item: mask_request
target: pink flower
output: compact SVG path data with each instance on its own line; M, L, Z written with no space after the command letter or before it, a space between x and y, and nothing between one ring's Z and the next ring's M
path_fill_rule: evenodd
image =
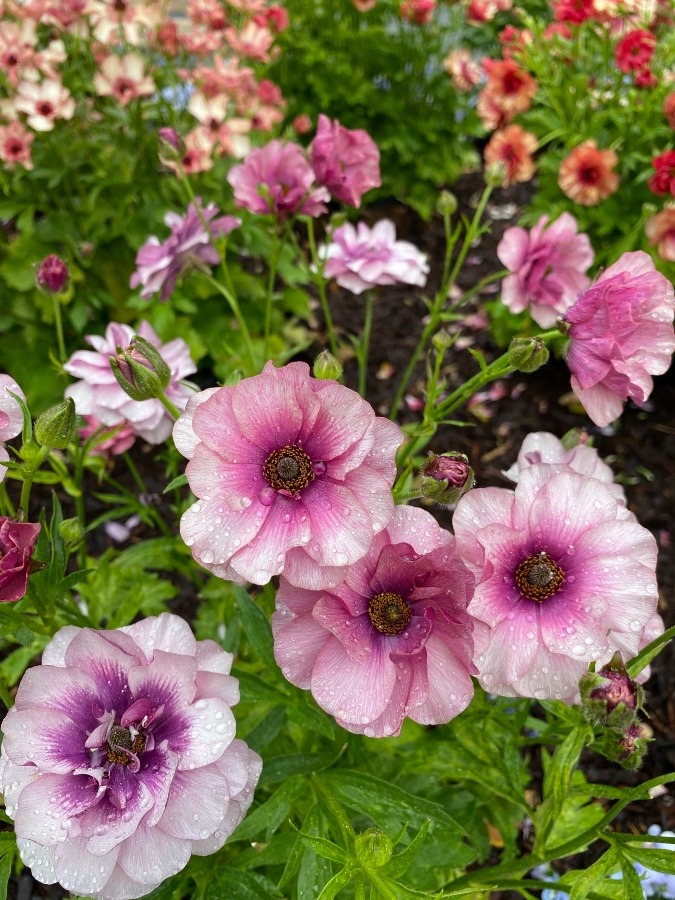
M182 410L197 387L181 380L197 370L186 344L180 337L163 345L150 325L144 320L136 331L126 324L109 323L104 336L90 335L85 338L94 349L75 352L64 366L65 371L81 380L67 388L65 394L73 398L78 414L85 416L95 416L105 427L126 423L130 425L136 435L151 444L161 444L171 433L173 420L160 401L156 399L141 401L132 400L117 383L108 359L117 355L117 347L127 348L136 333L157 347L171 371L171 379L165 393L172 403Z
M4 737L0 762L0 780L8 814L14 819L19 854L36 879L47 884L58 882L68 891L108 900L126 900L144 895L184 868L192 854L203 856L219 850L249 808L261 769L261 758L235 737L235 721L230 708L239 701L238 681L229 674L233 657L211 640L196 641L184 620L166 613L109 632L71 626L60 629L44 650L41 665L28 669L19 685L15 704L2 723Z
M443 62L444 69L451 78L456 89L463 92L468 92L480 82L482 72L480 64L473 59L469 50L462 48L450 52Z
M418 25L422 25L428 23L431 19L436 6L436 0L401 0L400 9L400 14L402 19Z
M572 388L592 420L602 428L621 415L624 401L629 398L639 405L644 404L653 387L651 375L662 374L669 368L675 345L675 335L672 322L675 311L675 298L672 284L656 270L650 257L641 250L624 254L587 289L565 315L570 341L567 358Z
M467 611L490 627L488 646L474 658L484 689L501 695L570 700L577 694L579 679L592 660L604 665L617 649L634 656L646 627L655 613L658 597L655 574L657 547L651 532L641 527L602 481L579 474L563 464L548 465L541 463L521 469L515 491L496 488L475 489L462 497L452 518L459 553L476 577L477 587Z
M83 443L96 434L96 438L92 443L89 450L91 454L107 458L122 454L128 450L135 443L136 437L133 428L127 423L105 428L95 416L84 415L85 423L78 433Z
M585 273L594 260L594 253L587 235L578 233L576 219L568 213L564 213L547 228L548 216L542 216L529 233L524 228L512 227L506 230L497 250L498 259L513 273L503 280L501 299L512 312L518 313L528 308L533 320L543 328L551 328L559 315L563 315L574 302L578 294L589 285L590 280Z
M648 219L645 224L645 232L651 245L656 245L659 256L666 261L675 262L675 205L666 205L662 210Z
M0 602L13 602L21 599L26 593L31 566L31 557L41 528L41 524L18 522L3 516L0 520Z
M415 507L397 506L387 528L376 537L367 555L350 567L343 582L323 591L300 590L281 578L272 624L275 638L275 658L288 680L299 687L311 690L318 704L350 731L376 737L398 734L405 716L423 724L445 724L467 706L473 695L472 681L473 623L466 610L473 591L473 579L457 554L452 536L440 528L428 512Z
M429 269L425 254L411 243L396 240L395 226L389 219L382 219L371 229L363 222L359 222L356 229L348 222L333 231L330 244L320 247L320 254L325 260L324 275L329 278L335 278L338 284L354 293L358 294L377 285L386 285L401 283L424 286Z
M62 292L66 286L69 278L69 270L66 262L56 254L51 254L44 258L38 267L36 274L36 283L40 288L48 293L58 294Z
M130 284L132 288L142 285L141 296L147 300L158 292L162 301L168 301L180 276L192 268L200 268L210 271L210 267L220 262L220 257L212 242L214 238L228 234L242 223L234 216L224 216L217 218L218 210L214 203L201 207L201 198L197 198L199 209L210 230L210 235L205 229L196 207L191 202L184 217L174 212L167 213L164 218L165 224L171 228L171 235L162 243L156 236L151 236L138 252L136 259L137 270L131 275Z
M272 213L282 220L296 214L316 216L326 212L325 202L329 200L329 194L325 187L314 187L315 176L300 145L273 140L263 147L250 152L242 164L234 167L229 171L227 178L233 189L236 204L254 213Z
M19 121L13 121L5 126L0 126L0 158L9 168L18 165L28 170L33 168L31 153L31 145L36 135L29 131Z
M45 79L42 83L37 83L24 81L19 86L17 93L15 104L16 109L27 114L27 123L34 131L43 132L52 130L57 119L70 119L75 113L75 103L69 91L57 79Z
M264 584L283 571L291 583L314 590L342 580L348 567L367 552L375 535L385 527L393 511L391 488L395 474L395 452L403 437L399 427L381 417L355 392L331 380L313 380L305 363L295 362L277 369L269 361L260 375L244 379L235 386L209 389L192 398L174 429L174 441L179 451L190 460L185 471L197 501L181 518L181 535L198 562L221 578Z
M122 56L111 54L104 59L100 66L100 70L94 74L94 87L99 96L114 96L123 107L136 98L153 94L156 89L154 82L151 77L145 74L143 57L135 53L129 53Z
M9 392L18 396L25 401L25 395L17 383L8 375L0 373L0 483L4 480L8 468L1 463L9 460L9 455L3 443L21 434L23 425L23 416L21 408Z
M227 28L224 33L228 44L236 54L260 61L265 63L270 62L270 50L274 42L274 35L268 27L259 25L253 20L249 20L239 32L234 28Z
M370 136L363 129L351 130L342 127L337 120L332 122L327 116L320 114L316 134L311 147L311 159L317 182L327 188L333 197L347 204L359 208L362 196L370 189L381 186L379 149Z

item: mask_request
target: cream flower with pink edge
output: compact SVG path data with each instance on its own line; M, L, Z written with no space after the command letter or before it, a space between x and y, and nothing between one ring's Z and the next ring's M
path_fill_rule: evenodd
M466 607L473 593L474 579L458 555L452 535L440 528L430 513L415 507L398 506L385 530L376 537L368 553L348 569L344 581L323 591L308 591L293 586L282 576L272 623L275 640L275 658L287 679L300 688L310 689L319 705L350 731L376 737L398 734L405 716L423 724L441 724L450 721L468 705L474 692L471 676L477 672L471 661L474 650L474 623L480 633L488 630L469 616Z
M551 465L533 464L521 471L515 491L496 488L475 489L461 498L452 519L459 553L478 581L468 612L490 627L488 647L473 658L479 670L479 681L486 690L500 695L569 700L576 695L579 679L592 661L604 665L618 649L627 657L635 654L656 611L658 597L655 573L657 550L655 539L613 495L609 487L598 480L581 475L563 464Z
M277 369L269 361L260 375L244 379L235 386L211 389L192 397L174 428L174 441L179 451L190 460L185 472L197 502L181 517L181 535L198 562L221 578L263 584L282 572L291 583L315 590L343 580L348 567L368 551L376 534L385 529L394 509L391 487L395 477L395 453L404 436L396 424L375 415L372 407L355 392L331 380L312 379L306 363L294 362Z
M27 114L27 123L34 131L43 132L53 130L56 119L71 119L75 111L75 103L69 91L57 79L46 79L40 83L29 82L25 81L20 84L16 95L15 106L16 110Z
M11 394L15 394L25 400L25 394L11 376L4 374L0 374L0 482L4 480L8 468L1 463L9 460L9 455L4 446L4 442L13 438L21 433L23 425L23 416L21 408Z
M238 681L229 674L233 658L212 641L196 641L186 623L176 616L167 613L110 632L67 626L58 631L43 653L42 664L27 670L19 686L15 704L2 723L4 737L0 759L0 784L8 814L14 819L19 854L36 879L49 885L57 882L73 893L108 900L131 900L146 894L185 867L192 854L207 855L220 849L249 808L261 769L261 758L235 737L235 721L230 708L239 701Z
M151 77L145 75L143 58L136 53L130 53L120 57L114 54L106 57L100 65L100 71L94 75L94 86L99 96L115 96L121 105L126 105L134 99L152 94L156 90L154 82Z

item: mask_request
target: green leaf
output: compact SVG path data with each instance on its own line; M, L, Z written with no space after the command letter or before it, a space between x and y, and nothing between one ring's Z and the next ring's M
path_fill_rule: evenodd
M292 775L301 774L310 774L327 768L335 762L336 754L332 753L294 753L287 755L283 755L266 759L262 774L259 783L261 787L271 783L285 780Z
M303 843L310 847L319 855L330 860L345 864L348 860L346 853L337 845L331 841L321 837L307 834L298 829L299 834Z
M570 893L570 900L585 900L591 892L604 878L609 871L617 867L619 862L617 853L612 847L598 860L575 880Z
M183 487L189 484L185 473L184 473L177 476L169 482L164 489L162 494L165 494L175 489Z
M242 872L232 868L224 868L219 866L214 869L215 877L207 886L204 896L205 900L271 900L282 899L283 895L279 893L274 884L266 878L258 874Z
M269 837L274 833L281 823L288 817L295 802L299 797L306 793L306 785L303 778L299 776L292 776L280 786L267 801L248 814L246 818L238 827L230 840L250 840L264 830Z
M622 844L621 851L633 861L637 862L649 869L668 875L675 875L675 850L654 849L636 846L629 844Z
M268 620L260 608L241 585L234 585L234 593L239 609L244 629L259 658L275 671L279 670L274 660L272 632Z
M618 854L621 867L624 892L624 900L634 900L643 894L642 886L640 878L630 859L623 853L619 850Z
M353 874L352 870L347 867L337 873L325 886L317 898L317 900L333 900L343 888L351 881Z
M403 851L393 856L391 859L382 869L385 874L393 878L397 878L401 876L405 873L412 863L426 837L429 826L429 820L427 820L418 833Z

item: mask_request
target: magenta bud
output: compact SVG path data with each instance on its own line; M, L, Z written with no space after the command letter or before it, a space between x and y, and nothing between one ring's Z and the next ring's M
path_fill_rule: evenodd
M441 504L447 505L456 503L462 495L473 487L474 481L474 472L469 463L468 457L460 452L451 451L440 455L429 453L428 458L421 471L422 478L421 487L422 496Z
M66 262L56 255L53 254L46 257L39 265L36 274L36 284L43 290L49 293L58 294L62 292L69 278L69 271Z
M159 140L172 148L177 152L179 151L181 143L180 138L176 130L170 127L161 127L158 131Z
M583 676L580 682L580 691L582 711L586 719L593 724L626 729L635 723L637 711L641 708L644 696L643 689L630 678L623 664L620 653L616 653L610 662L597 672L589 672Z

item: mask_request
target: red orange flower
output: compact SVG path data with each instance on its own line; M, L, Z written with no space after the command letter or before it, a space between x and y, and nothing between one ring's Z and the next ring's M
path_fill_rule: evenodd
M619 161L615 152L609 149L599 150L594 140L588 140L575 147L561 164L558 176L558 184L565 195L581 205L590 206L597 204L611 195L618 189L620 178L613 170Z
M671 92L665 99L663 107L664 114L671 128L675 130L675 92Z
M648 183L649 189L654 193L658 195L670 194L675 197L675 150L669 150L659 155L652 160L652 165L656 173L650 179Z
M534 134L525 131L518 125L512 125L494 133L484 150L484 156L486 167L498 167L502 169L504 174L503 185L506 187L516 182L527 182L534 176L535 166L532 155L537 146L537 140Z
M627 33L615 46L614 56L617 67L623 72L627 73L632 71L639 72L647 68L652 58L656 44L656 39L650 32L643 29L637 29Z
M532 99L536 93L538 85L535 79L512 59L496 60L485 58L482 63L487 77L487 84L481 93L487 94L491 99L502 111L507 121L516 115L529 109Z

